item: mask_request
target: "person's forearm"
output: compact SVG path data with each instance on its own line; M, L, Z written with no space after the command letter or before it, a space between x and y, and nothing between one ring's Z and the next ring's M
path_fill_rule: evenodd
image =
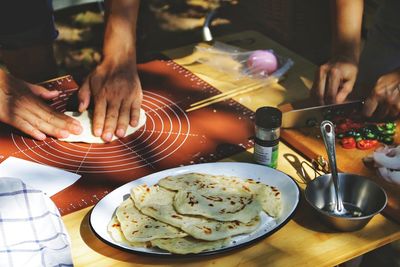
M122 61L136 63L136 29L137 19L140 1L138 0L108 0L106 3L106 24L103 48L103 62L113 64L120 64Z
M360 53L362 18L364 5L363 0L333 0L332 3L333 21L332 25L333 35L333 57L343 60L353 61L358 63Z

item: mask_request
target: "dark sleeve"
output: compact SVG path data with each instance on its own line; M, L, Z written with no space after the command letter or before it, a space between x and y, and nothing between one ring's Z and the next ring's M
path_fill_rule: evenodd
M52 42L57 37L58 33L55 28L54 24L52 4L51 0L0 0L0 48L7 49L12 49L22 47L32 46Z
M51 3L47 0L0 0L0 34L3 35L15 34L31 30L33 28L39 27L44 24L47 23L52 16Z

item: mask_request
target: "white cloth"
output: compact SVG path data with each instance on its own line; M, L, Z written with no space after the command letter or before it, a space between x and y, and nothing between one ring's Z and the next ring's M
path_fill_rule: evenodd
M73 266L70 248L70 240L57 208L51 200L39 190L33 188L27 185L20 180L15 178L0 178L0 265L17 267L21 266L25 267L44 266Z

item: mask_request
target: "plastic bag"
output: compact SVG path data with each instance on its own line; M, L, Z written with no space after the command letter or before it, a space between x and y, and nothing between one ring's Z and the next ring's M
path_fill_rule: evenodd
M199 45L195 47L195 52L198 53L198 57L197 61L201 63L212 67L219 71L229 74L235 77L235 79L248 78L252 78L264 80L271 80L271 78L278 80L292 67L294 63L290 58L286 58L276 54L273 50L264 50L242 51L239 48L219 42L215 42L212 46L206 46Z

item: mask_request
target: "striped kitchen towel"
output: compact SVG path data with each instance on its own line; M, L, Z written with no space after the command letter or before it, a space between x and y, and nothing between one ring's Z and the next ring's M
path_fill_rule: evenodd
M73 266L70 248L70 240L57 208L55 205L42 191L32 188L24 183L20 179L12 178L0 178L0 266L30 266Z

